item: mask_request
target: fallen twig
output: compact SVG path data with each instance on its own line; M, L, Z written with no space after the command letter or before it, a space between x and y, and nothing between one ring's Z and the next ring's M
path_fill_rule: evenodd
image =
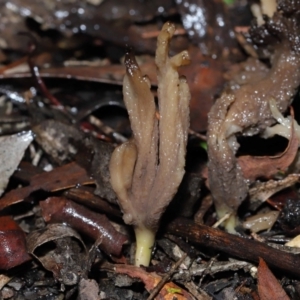
M188 219L178 218L168 224L166 231L175 235L184 237L190 241L198 244L224 252L234 257L258 263L259 258L263 258L270 267L278 268L295 275L300 275L300 257L296 255L273 248L263 243L233 235L220 230L203 225L198 225Z
M158 294L165 284L170 280L172 276L179 266L180 266L187 256L186 252L173 266L171 269L161 280L155 287L151 292L151 293L147 299L148 300L153 300Z
M127 240L127 236L117 231L109 221L107 217L103 214L99 214L92 211L63 197L48 197L45 201L41 201L40 205L42 212L42 216L47 223L63 223L68 225L74 229L90 237L95 240L101 238L102 240L100 247L106 253L119 257L122 251L122 247Z

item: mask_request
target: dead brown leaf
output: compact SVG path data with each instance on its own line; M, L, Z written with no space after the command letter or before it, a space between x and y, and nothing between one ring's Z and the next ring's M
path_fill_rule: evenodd
M140 279L144 283L146 288L148 292L151 292L160 281L163 278L155 273L148 273L141 268L129 265L115 265L115 273L125 274L131 277ZM175 299L180 300L193 300L194 298L186 291L172 282L167 282L163 287L155 299L158 300L171 300Z
M79 274L83 274L89 270L85 270L87 258L87 251L84 243L78 233L68 226L60 224L52 224L43 229L31 232L27 237L27 244L28 250L44 267L46 269L52 272L55 278L66 285L75 285L79 280ZM35 251L40 247L49 242L54 242L55 248L48 247L46 251L43 252Z
M261 300L275 300L273 299L282 300L288 300L290 299L276 278L269 269L267 265L264 260L261 258L259 259L258 274L258 292Z
M298 138L293 129L289 144L286 150L281 154L277 156L266 156L262 157L254 156L244 156L238 157L238 163L242 170L243 176L247 179L254 180L261 177L265 178L269 178L271 177L280 171L285 171L288 166L293 162L296 156L298 149L299 143Z
M78 185L94 184L96 182L87 175L85 170L75 163L73 162L62 166L54 169L54 170L33 176L30 181L30 185L25 187L16 189L11 191L4 195L0 201L0 211L9 206L23 201L27 197L33 192L41 189L45 191L52 192L74 187Z

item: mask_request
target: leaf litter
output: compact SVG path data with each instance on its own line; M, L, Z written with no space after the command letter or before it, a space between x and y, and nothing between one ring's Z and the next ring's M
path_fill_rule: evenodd
M298 42L300 1L279 0L274 12L275 2L256 4L240 1L152 1L129 1L130 10L120 1L82 1L82 5L52 0L50 6L38 6L36 2L11 0L1 12L0 69L0 120L1 198L1 232L0 267L5 278L0 292L3 299L69 299L275 299L280 294L283 300L300 298L298 277L300 262L293 248L284 245L299 233L299 135L299 47ZM131 228L125 224L141 225L156 232L157 242L149 244L150 266L133 267L135 239ZM112 154L124 142L138 148L138 154L126 152L125 161L117 160L117 171L109 170ZM156 38L163 42L161 28L164 21L171 21L177 25L165 25L164 30L174 36L164 56L158 46L155 60ZM187 49L192 63L182 68L176 82L173 72L181 63L178 53ZM136 51L125 58L127 73L124 84L125 105L122 100L122 81L126 71L122 58L127 43ZM190 130L183 120L187 116L181 99L188 100L187 85L190 89ZM174 99L178 87L179 112L173 103L167 104L164 99ZM30 33L17 39L13 38L23 27ZM124 204L124 190L127 200L137 198L134 205ZM177 142L170 136L180 132L183 141ZM145 97L151 102L151 109L143 108ZM147 114L151 115L152 127L147 125ZM196 18L200 10L206 22ZM160 71L156 79L155 62ZM187 164L183 170L185 150ZM181 132L189 132L188 140ZM28 11L26 19L21 9ZM257 17L257 24L250 22Z

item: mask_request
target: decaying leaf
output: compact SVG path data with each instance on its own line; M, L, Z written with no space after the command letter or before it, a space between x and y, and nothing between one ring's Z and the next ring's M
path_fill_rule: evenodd
M142 269L135 266L125 265L115 265L114 267L117 274L126 274L131 277L137 278L143 282L148 292L151 292L160 281L163 278L155 273L149 273ZM190 300L194 299L188 292L172 282L167 282L163 287L155 299L160 300L171 300L175 298L179 300Z
M13 190L4 195L0 201L0 211L9 206L23 201L27 197L33 192L41 189L45 191L52 192L61 190L73 187L77 185L93 184L94 180L87 175L85 170L75 163L71 163L57 168L49 172L46 172L33 176L30 181L30 185L25 187Z
M292 132L290 140L287 149L280 155L272 157L270 156L258 157L260 156L244 156L238 157L238 163L242 171L243 177L250 180L251 182L258 178L270 178L274 175L281 171L285 171L291 164L294 160L297 154L299 145L299 141L298 137L292 127Z
M28 250L35 258L41 262L45 269L52 272L55 278L66 285L73 285L79 282L80 277L85 275L89 270L86 269L88 257L88 253L84 243L76 232L68 226L60 224L52 224L40 230L31 232L27 237L27 244ZM53 250L52 247L46 247L46 251L38 251L38 248L50 242L54 242L56 246Z
M290 299L276 278L269 269L267 265L264 260L261 258L259 259L258 274L258 291L260 299L261 300L272 300L277 299L284 300L288 300Z
M34 137L31 131L27 131L9 136L0 137L0 175L1 173L0 180L0 196L2 195L8 183L10 177L16 169L20 162L23 157L25 151L29 145L33 140Z
M190 47L188 52L193 63L182 67L179 74L183 74L187 79L191 93L190 110L190 128L198 132L203 132L207 130L208 114L215 100L215 96L220 92L224 85L225 80L223 72L224 67L224 63L221 61L205 55L200 51L198 47Z

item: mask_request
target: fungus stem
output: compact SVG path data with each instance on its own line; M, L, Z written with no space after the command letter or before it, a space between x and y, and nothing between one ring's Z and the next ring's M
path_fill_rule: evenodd
M217 223L221 222L227 232L232 234L236 234L236 232L235 227L236 227L238 223L238 219L236 215L237 214L232 211L230 212L229 210L224 207L217 207L216 210L219 221ZM224 219L225 216L227 216L227 218Z
M135 230L136 242L136 248L135 265L138 266L142 265L145 266L149 266L150 261L151 257L152 248L154 244L155 238L155 232L143 226L144 227L135 227L134 232Z

